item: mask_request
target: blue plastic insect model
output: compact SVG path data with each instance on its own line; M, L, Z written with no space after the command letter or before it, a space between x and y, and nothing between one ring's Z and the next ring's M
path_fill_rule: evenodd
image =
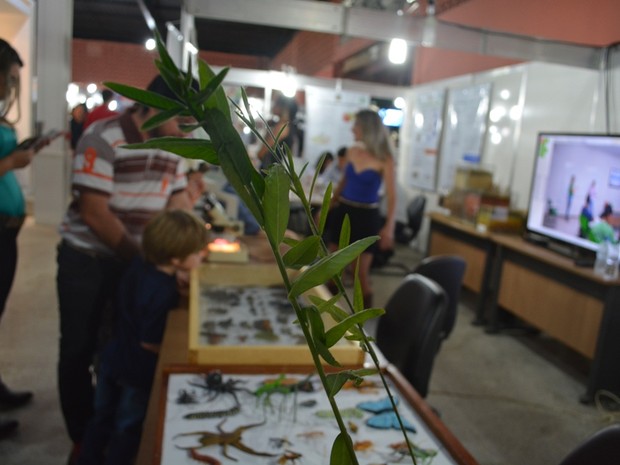
M361 402L356 406L360 409L375 414L366 421L366 424L371 427L379 429L401 429L396 414L388 397L385 398L377 401L373 401ZM402 423L405 429L411 432L416 433L415 427L401 416ZM394 397L394 404L398 405L399 398Z

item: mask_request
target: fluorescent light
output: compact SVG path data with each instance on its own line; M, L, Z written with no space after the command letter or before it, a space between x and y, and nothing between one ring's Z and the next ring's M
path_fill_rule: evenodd
M388 53L388 57L391 63L396 64L402 64L406 61L407 57L407 43L405 40L396 38L391 40Z
M191 42L186 42L185 46L188 52L189 52L194 55L197 55L199 51Z

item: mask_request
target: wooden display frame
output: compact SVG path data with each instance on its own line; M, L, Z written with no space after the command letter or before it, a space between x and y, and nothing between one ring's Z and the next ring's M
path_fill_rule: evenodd
M416 435L423 432L426 437L432 439L437 447L438 453L431 462L421 462L419 458L418 463L432 463L432 465L478 465L477 462L426 403L404 378L397 369L390 365L381 369L383 374L393 389L392 393L401 399L399 410L404 418L412 413L415 417L413 421L419 433L408 433L409 440L415 443L420 439ZM201 365L172 365L164 368L163 372L155 452L153 458L153 465L168 465L171 461L163 462L164 437L167 420L168 407L172 395L168 392L171 375L190 375L205 374L214 369L220 370L225 379L231 375L247 376L258 375L274 378L281 374L292 375L307 375L313 372L310 367L302 365L275 366L271 365L260 366L256 365L215 365L211 366ZM218 458L216 463L224 465L243 462L261 464L282 463L275 457L268 459L246 455L235 448L228 450L236 460ZM190 430L199 432L216 431L216 425L221 422L221 418L205 420L184 420L188 422L197 421ZM200 454L216 455L218 448L209 446L204 448L195 447ZM324 443L315 443L315 447L330 448L335 436L321 439ZM404 441L401 431L391 430L394 434L394 442ZM188 456L187 462L174 457L174 464L197 463ZM296 465L306 465L315 463L300 459L292 463ZM273 430L269 429L264 435L266 440L271 437ZM360 401L364 401L366 394L356 393ZM229 433L230 428L224 421L222 429ZM181 448L176 445L167 447L175 451ZM396 459L386 463L400 463ZM351 433L352 439L356 441L355 433ZM197 446L200 439L195 439ZM317 378L315 385L320 384ZM402 463L410 463L403 459Z
M279 365L313 365L311 354L306 344L292 345L211 345L201 344L199 339L200 329L200 290L202 286L275 286L282 285L282 277L276 265L272 263L251 263L242 265L229 263L208 263L192 271L190 284L188 349L190 363L232 365L238 364ZM358 343L343 339L329 350L342 365L359 366L363 364L365 355ZM305 295L314 295L327 299L332 296L324 286L319 286L308 291ZM334 322L329 315L324 314L323 318L326 328L333 326ZM289 275L292 279L298 272L291 271Z

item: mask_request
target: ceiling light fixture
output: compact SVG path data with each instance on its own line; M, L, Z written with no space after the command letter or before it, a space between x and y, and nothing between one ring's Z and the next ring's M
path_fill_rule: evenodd
M186 50L193 55L197 55L199 51L197 47L190 42L189 41L185 43Z
M407 57L407 43L404 39L393 38L390 44L388 53L388 57L391 63L396 64L402 64L406 61Z
M291 98L295 96L297 92L298 86L296 75L296 69L292 66L286 65L282 65L283 76L279 86L279 89L285 97Z

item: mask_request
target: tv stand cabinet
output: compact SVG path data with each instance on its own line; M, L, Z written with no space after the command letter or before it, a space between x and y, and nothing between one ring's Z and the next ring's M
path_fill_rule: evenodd
M577 266L574 260L540 246L534 245L515 235L482 233L473 226L446 215L433 212L429 214L431 222L428 251L429 255L456 254L463 256L468 263L463 286L478 293L478 299L475 322L484 322L488 316L488 332L499 331L498 318L500 307L561 342L591 360L586 390L581 400L590 403L598 390L604 389L620 394L620 280L607 281L594 274L592 269Z
M491 272L495 250L495 245L489 233L477 230L472 224L437 212L430 212L428 215L430 219L430 231L427 249L429 256L451 254L461 256L467 264L463 280L463 286L477 294L476 314L473 325L483 325L487 323L485 315L485 311L490 290L488 286L491 281Z
M573 260L541 247L530 244L519 237L495 234L492 239L496 244L492 282L488 285L491 290L490 331L498 330L498 313L500 307L565 344L592 361L585 395L580 400L591 403L597 390L605 389L616 393L620 392L620 280L607 281L593 273L592 269L576 266Z

